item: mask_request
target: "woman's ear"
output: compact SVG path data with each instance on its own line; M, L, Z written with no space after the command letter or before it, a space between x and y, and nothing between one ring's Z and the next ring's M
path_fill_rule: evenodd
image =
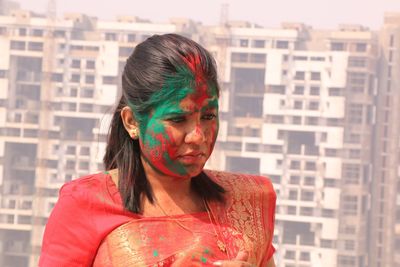
M132 139L138 139L139 137L139 129L138 124L136 120L130 107L126 106L121 110L121 117L124 127Z

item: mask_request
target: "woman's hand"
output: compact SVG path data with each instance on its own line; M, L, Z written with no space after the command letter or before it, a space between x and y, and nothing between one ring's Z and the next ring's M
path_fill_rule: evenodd
M247 262L249 255L250 254L246 251L239 251L239 252L234 260L229 260L217 261L213 263L214 266L231 267L253 267L256 265Z

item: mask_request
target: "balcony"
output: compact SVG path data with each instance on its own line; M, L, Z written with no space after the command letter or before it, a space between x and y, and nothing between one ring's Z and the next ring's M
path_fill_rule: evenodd
M17 74L16 80L19 82L25 82L40 83L41 81L41 74L40 72L26 71L18 71Z

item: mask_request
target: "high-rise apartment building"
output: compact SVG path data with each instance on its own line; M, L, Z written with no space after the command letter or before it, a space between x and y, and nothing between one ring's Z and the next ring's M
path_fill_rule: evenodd
M371 174L371 144L375 82L375 65L377 53L376 39L372 32L360 26L342 25L338 31L324 31L312 30L301 24L284 24L282 29L271 30L244 24L232 26L229 30L217 27L211 30L215 35L215 45L211 47L221 64L220 69L224 86L221 108L221 127L217 165L222 169L233 171L247 171L270 176L279 197L276 219L277 266L367 266L367 232L369 193Z
M385 15L384 24L379 34L380 52L378 74L378 92L376 100L376 123L374 141L374 155L373 160L374 170L373 177L374 181L371 188L371 213L370 226L374 231L370 232L369 248L370 262L370 266L384 267L388 266L400 266L400 147L400 57L400 13L389 13Z
M30 12L16 11L7 16L0 17L0 123L1 127L0 152L1 209L0 216L0 266L36 266L40 251L42 235L47 218L57 199L58 190L63 183L79 176L103 169L102 160L105 146L104 142L110 115L107 115L118 96L119 74L134 46L151 35L176 31L180 24L154 24L131 17L122 17L116 22L98 21L83 15L75 14L66 15L63 19L54 20L43 17L32 16Z
M60 18L38 16L20 9L0 18L0 266L36 266L45 223L57 199L59 186L71 179L103 169L102 162L110 110L119 94L121 71L134 46L153 34L177 32L200 42L211 51L217 60L221 82L220 117L220 133L216 148L207 166L221 170L259 173L270 177L278 194L275 240L277 251L275 257L278 267L393 266L399 262L400 225L399 178L398 162L399 158L399 82L396 75L400 62L397 51L400 35L398 16L388 16L383 29L378 34L359 25L341 25L338 30L315 30L302 24L286 23L279 29L268 29L244 22L230 22L222 26L202 26L189 20L174 20L167 24L156 24L133 17L120 17L115 21L104 21L79 14L70 14Z

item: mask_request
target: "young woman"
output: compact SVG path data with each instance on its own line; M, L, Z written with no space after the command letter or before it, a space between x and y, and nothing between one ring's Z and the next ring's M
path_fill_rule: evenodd
M212 152L218 132L218 107L219 87L214 59L202 46L186 38L175 34L155 35L137 46L127 61L122 78L122 95L112 119L104 162L107 172L82 177L62 186L59 199L49 219L44 237L39 266L274 266L272 241L274 225L275 193L269 180L264 177L202 170Z

